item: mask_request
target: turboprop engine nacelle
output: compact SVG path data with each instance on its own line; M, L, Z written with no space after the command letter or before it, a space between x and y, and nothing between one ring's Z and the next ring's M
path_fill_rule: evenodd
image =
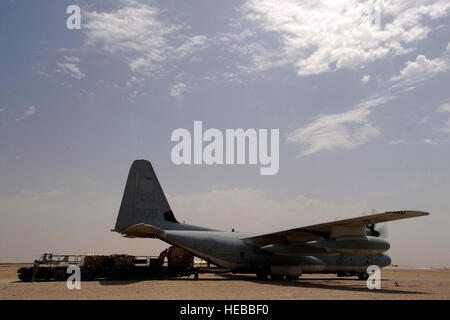
M284 256L322 256L339 255L336 253L328 253L325 249L321 248L309 247L294 245L287 243L278 243L267 245L260 248L263 250L277 255Z
M330 253L362 254L378 254L382 253L386 251L390 248L390 244L386 241L376 237L369 236L362 238L358 237L358 238L345 237L332 239L328 239L312 241L305 243L305 245L311 247L324 249Z

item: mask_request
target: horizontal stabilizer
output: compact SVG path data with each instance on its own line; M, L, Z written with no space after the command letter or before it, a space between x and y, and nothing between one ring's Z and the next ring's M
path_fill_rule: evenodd
M141 223L139 224L132 225L123 230L112 230L120 233L124 235L124 237L133 238L165 238L165 234L164 230L163 230L151 225Z

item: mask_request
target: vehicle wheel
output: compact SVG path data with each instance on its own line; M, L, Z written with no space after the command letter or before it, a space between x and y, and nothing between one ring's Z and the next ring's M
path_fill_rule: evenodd
M90 271L91 270L82 270L81 273L81 277L82 281L90 281L92 279L92 275Z
M271 280L282 280L284 276L282 275L272 275L270 276Z
M367 280L369 278L369 274L367 273L360 273L359 275L358 273L358 278L361 280Z
M291 276L293 275L287 275L286 278L286 280L297 280L299 279L299 275Z
M260 273L256 273L256 276L258 280L263 280L267 279L268 275L267 273L262 273L262 272Z
M20 268L18 271L18 278L22 281L31 281L32 279L32 270L31 270L24 268Z
M66 277L66 273L62 270L58 270L54 272L53 279L56 281L64 281Z
M120 279L119 278L119 272L116 270L111 270L108 274L108 278L114 280Z
M19 273L18 276L18 277L21 281L25 281L26 282L31 281L31 276L29 276L23 273Z

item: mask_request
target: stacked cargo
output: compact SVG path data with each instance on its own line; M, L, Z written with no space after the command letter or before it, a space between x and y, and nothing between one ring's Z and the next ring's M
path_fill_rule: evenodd
M105 259L109 257L105 255L88 255L84 257L84 259L83 266L87 267L88 266L93 266L97 267L105 265L104 264Z
M124 254L114 254L109 257L112 258L116 267L131 267L135 266L135 256L128 255Z
M169 268L172 267L192 267L193 265L194 255L190 252L182 248L174 246L169 247L168 256L168 264Z

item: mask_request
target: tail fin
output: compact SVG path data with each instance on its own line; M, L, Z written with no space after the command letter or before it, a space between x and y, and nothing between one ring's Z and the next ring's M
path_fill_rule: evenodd
M122 231L130 226L138 224L146 224L155 226L162 229L168 228L170 224L179 224L173 214L150 162L145 160L135 160L130 169L123 196L118 217L116 223L114 231Z
M176 219L169 205L155 173L150 162L146 160L135 160L130 169L121 204L114 231L130 236L135 236L146 237L150 235L154 235L158 236L162 231L167 230L218 231L213 229L180 223Z

